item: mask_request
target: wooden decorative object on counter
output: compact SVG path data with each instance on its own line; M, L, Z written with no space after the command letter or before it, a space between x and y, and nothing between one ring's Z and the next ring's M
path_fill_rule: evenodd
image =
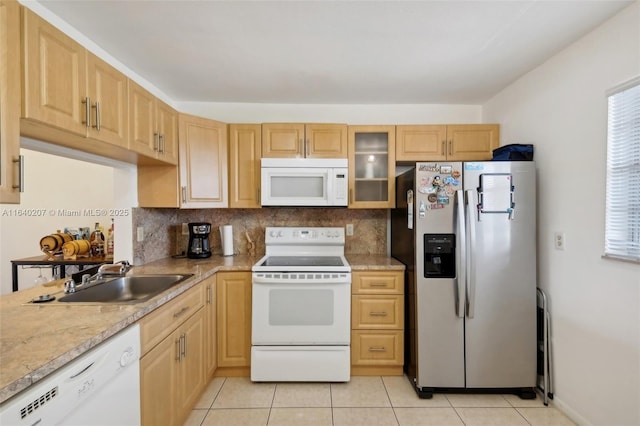
M89 241L82 239L78 240L74 240L66 243L62 246L63 259L72 259L74 260L78 258L78 256L83 257L90 257L90 245Z
M73 240L73 238L70 234L64 233L57 229L57 232L53 234L48 235L40 239L40 247L43 252L48 256L49 260L53 260L55 255L61 252L62 248L64 244Z

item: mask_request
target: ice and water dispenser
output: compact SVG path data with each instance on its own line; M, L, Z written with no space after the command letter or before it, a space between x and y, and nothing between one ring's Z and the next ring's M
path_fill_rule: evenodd
M455 234L424 234L424 278L456 278L455 242Z

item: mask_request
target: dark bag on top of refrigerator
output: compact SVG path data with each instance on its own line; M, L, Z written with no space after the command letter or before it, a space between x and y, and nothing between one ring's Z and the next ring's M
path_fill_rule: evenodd
M493 150L493 156L492 161L533 161L533 144L509 144L511 145L506 145Z

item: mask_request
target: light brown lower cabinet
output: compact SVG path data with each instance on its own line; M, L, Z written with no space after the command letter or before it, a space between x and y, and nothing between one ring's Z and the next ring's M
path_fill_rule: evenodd
M204 286L198 285L141 320L141 338L142 356L140 362L141 400L141 425L182 425L200 396L207 383L205 372L205 345L207 341L204 302Z
M205 343L205 374L207 379L212 377L217 367L217 327L216 286L216 279L215 275L203 280L201 285L204 287L205 295L205 304L204 309L206 326Z
M250 272L217 272L216 277L218 332L217 336L218 366L215 376L250 376L251 340L251 326L252 282Z
M352 376L367 375L402 375L404 358L404 296L403 271L371 270L373 271L352 271L351 374Z

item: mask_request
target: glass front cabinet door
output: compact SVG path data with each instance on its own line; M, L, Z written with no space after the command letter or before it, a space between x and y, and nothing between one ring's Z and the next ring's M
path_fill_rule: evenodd
M395 126L349 126L348 135L349 147L348 151L349 159L349 208L395 208Z

